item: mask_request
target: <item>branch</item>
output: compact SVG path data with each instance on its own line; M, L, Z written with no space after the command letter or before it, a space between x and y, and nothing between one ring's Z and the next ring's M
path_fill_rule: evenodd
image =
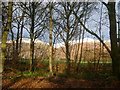
M84 28L87 32L95 36L103 45L107 50L109 53L110 55L111 53L111 51L101 38L95 33L87 28L81 21L80 19L74 11L73 10L74 14L79 21L79 22Z
M107 4L102 0L98 0L107 7L109 5Z
M87 32L93 35L100 41L110 54L111 54L111 52L109 48L108 47L100 37L95 33L91 31L79 20L80 23L84 28Z

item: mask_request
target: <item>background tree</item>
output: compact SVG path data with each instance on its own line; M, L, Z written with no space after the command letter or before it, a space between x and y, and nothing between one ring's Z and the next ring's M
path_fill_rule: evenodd
M13 24L12 25L13 29L12 27L11 32L12 36L11 34L13 45L13 59L15 59L15 62L18 58L19 60L19 55L21 50L21 46L22 40L23 30L24 22L23 24L24 20L24 11L22 11L22 9L19 4L20 3L14 3L14 7L15 7L13 11L14 11L13 14Z
M21 3L22 10L23 9L25 9L25 14L27 18L26 17L27 21L27 25L24 27L28 32L30 36L30 71L34 71L35 62L34 57L34 43L36 39L40 36L42 32L45 27L44 28L45 24L44 24L45 22L43 21L46 21L45 15L47 14L45 13L44 12L45 8L46 8L44 4L41 3L43 2L30 2L28 3Z
M76 32L77 31L74 31L75 26L74 28L75 21L78 21L76 20L75 19L73 15L72 17L72 9L76 8L75 7L75 3L73 4L72 4L69 2L65 3L59 3L61 8L63 9L61 10L57 10L56 8L56 11L60 11L57 13L60 14L60 19L59 19L56 21L55 22L58 26L59 24L61 28L60 29L59 31L58 29L59 34L65 45L66 62L67 67L66 70L67 73L70 73L70 53L69 42L72 38Z

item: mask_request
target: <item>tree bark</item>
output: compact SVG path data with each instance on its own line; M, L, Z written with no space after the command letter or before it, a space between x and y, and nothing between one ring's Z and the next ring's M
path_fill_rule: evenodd
M66 53L65 52L66 56L66 66L67 64L66 73L69 74L70 72L70 55L69 48L69 44L68 39L65 43Z
M50 44L49 52L50 56L49 54L49 66L50 74L53 75L53 67L52 69L53 65L53 50L52 37L53 27L52 29L53 24L52 17L52 6L51 4L49 8L50 12L50 20L49 33L49 46Z
M12 61L14 59L15 55L15 45L14 38L14 34L12 30L11 31L12 36L11 34L12 40Z
M24 25L24 19L25 11L23 9L22 18L21 16L20 21L22 21L21 27L20 38L20 42L19 49L19 53L21 53L22 43L22 38Z
M31 20L31 24L30 37L31 41L30 39L30 71L32 71L33 73L34 69L34 22L35 10L34 6L35 7L34 2L33 1L32 4L32 9Z
M33 38L33 34L31 35L30 46L30 71L32 71L33 73L34 69L34 43Z
M8 12L8 17L6 27L5 27L3 32L2 35L3 33L2 38L2 73L4 70L4 63L5 59L6 55L5 57L6 49L7 43L6 45L8 33L11 28L12 16L12 12L13 2L9 2L8 5L8 10L7 14Z
M17 33L16 45L16 49L15 52L16 50L15 57L15 62L17 60L19 55L19 50L18 52L19 48L19 39L20 27L20 21L17 26L17 30L18 28Z
M119 48L120 48L117 43L118 43L117 40L117 35L116 20L116 15L115 2L109 2L107 6L108 10L109 19L110 27L110 39L111 43L110 41L111 45L111 55L110 53L112 60L112 66L113 72L116 76L120 77L120 55Z
M23 20L22 23L21 27L20 40L20 44L19 49L19 53L21 53L22 43L22 38L23 32L23 28L24 24L23 26L24 22Z
M83 43L84 45L83 41L84 37L84 32L85 32L83 28L82 39L82 40L80 48L80 54L78 63L76 67L76 71L78 72L79 70L79 66L82 60L83 50Z

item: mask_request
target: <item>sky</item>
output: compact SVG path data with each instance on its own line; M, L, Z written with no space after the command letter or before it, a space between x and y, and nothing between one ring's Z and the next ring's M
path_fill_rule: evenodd
M90 29L90 30L95 31L98 29L99 23L96 22L99 22L100 16L100 12L101 14L100 10L96 11L95 11L91 13L91 17L90 17L86 26ZM102 23L103 23L102 27L101 31L102 29L102 35L103 33L104 40L108 40L109 38L109 24L108 26L109 21L105 18L107 17L106 14L107 11L105 6L103 6L102 13L103 13L102 16ZM43 39L42 37L42 41L48 42L49 41L49 37L47 33ZM89 34L90 33L85 32L85 37L92 38L96 39L97 38L93 38L95 37ZM29 35L27 31L25 29L24 32L23 36L25 37L29 37ZM100 9L101 5L100 6L99 4L98 9ZM97 33L99 34L98 31ZM105 24L107 25L104 25Z
M103 19L102 22L103 20L102 24L103 22L102 28L102 32L104 40L109 40L109 23L108 19L105 18L107 18L106 13L107 11L105 6L103 4L103 9L102 10L103 14L102 15ZM90 19L89 17L89 21L86 26L90 29L90 30L95 31L99 28L96 27L100 24L96 23L97 20L98 22L100 18L99 15L100 17L100 12L96 12L96 11L92 13ZM42 38L38 38L41 40L45 42L49 42L49 37L48 33L45 33L45 36ZM29 38L29 33L25 30L23 30L23 37L25 38ZM96 39L97 38L93 38L95 37L91 35L86 32L85 35L85 37L92 38ZM107 3L109 0L103 0ZM101 5L99 5L98 7L100 10ZM120 0L117 0L117 2L120 1ZM96 32L97 33L99 34L100 33ZM106 24L108 25L105 25Z

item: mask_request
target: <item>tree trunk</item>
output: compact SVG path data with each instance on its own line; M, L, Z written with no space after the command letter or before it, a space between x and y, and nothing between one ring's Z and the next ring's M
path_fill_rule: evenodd
M16 50L15 57L15 62L17 60L19 55L18 56L19 52L18 49L19 51L19 36L20 28L20 24L19 22L17 28L18 28L17 35L16 44L16 48L15 52Z
M117 35L116 20L116 13L115 6L115 2L109 2L107 6L108 10L109 19L110 25L110 33L111 47L111 51L112 65L113 72L116 76L120 77L120 56L119 47L117 43Z
M102 14L103 8L103 4L101 5L100 16L99 29L100 38L102 38L102 33L101 28L102 24L101 26L102 18ZM97 58L99 58L97 62L97 67L95 68L99 68L99 64L102 59L101 57L102 53L102 43L101 42L99 43L100 45L99 51L100 49L99 53L99 57Z
M32 71L33 73L34 69L34 21L35 9L34 2L32 2L32 9L31 20L31 24L30 37L31 41L30 42L30 71Z
M49 66L50 74L53 75L53 70L52 66L53 62L53 50L52 37L53 27L52 29L53 24L52 17L52 8L51 5L49 9L50 11L50 22L49 31L50 29L49 34L49 44L50 46L49 51L50 49L49 54L50 52L49 59Z
M20 39L19 52L20 53L21 53L22 43L22 38L24 25L24 16L25 12L23 11L21 20L22 22L21 26Z
M78 73L79 69L79 66L81 62L83 53L83 45L84 33L85 32L83 28L82 39L82 41L80 49L80 54L77 66L76 65L76 70Z
M20 38L20 44L19 49L19 53L21 53L22 43L22 38L23 32L23 28L24 24L23 26L24 22L22 21L21 29Z
M15 55L15 45L14 38L14 34L12 30L11 31L12 36L11 34L12 40L12 61L14 59Z
M8 17L6 27L5 27L3 32L2 35L3 33L2 38L2 71L4 71L4 65L5 57L6 49L7 43L6 45L8 33L11 28L12 16L12 12L13 2L9 2L8 5L8 10L7 14L8 12Z
M33 34L31 35L30 48L30 71L32 71L33 73L34 69L34 45Z
M65 55L66 53L66 66L67 64L66 73L69 74L70 72L70 55L69 48L69 44L68 39L65 44L66 51Z

